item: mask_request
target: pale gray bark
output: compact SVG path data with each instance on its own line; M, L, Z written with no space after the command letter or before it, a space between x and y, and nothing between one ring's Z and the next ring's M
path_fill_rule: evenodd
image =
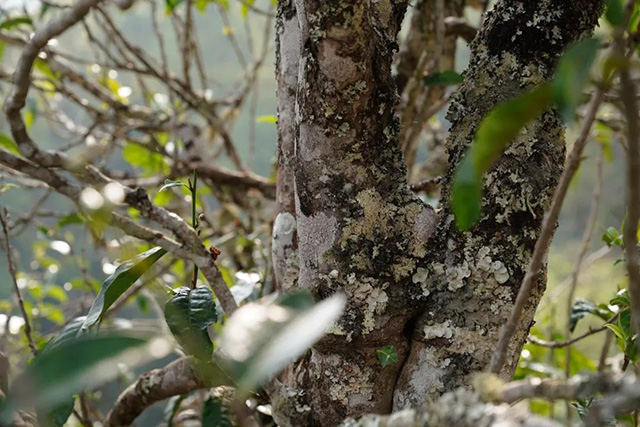
M390 65L406 3L387 0L352 2L300 0L286 5L296 8L299 40L299 68L295 85L294 165L295 215L299 277L290 289L306 289L319 299L340 291L350 300L344 316L302 361L288 368L270 389L276 420L283 425L336 425L346 417L419 406L461 386L469 386L472 373L486 369L502 323L508 315L535 244L543 216L560 175L564 157L564 128L555 111L548 111L522 134L487 176L482 219L469 233L457 232L447 202L439 216L409 192L399 140L398 98ZM473 56L463 84L455 96L448 116L453 125L447 147L451 164L443 186L445 202L449 197L452 174L484 115L495 106L552 77L557 58L568 45L592 31L603 8L603 0L525 2L501 0L487 17L472 46ZM511 347L503 377L510 377L544 287L545 273L541 270L536 288ZM387 345L396 346L399 362L382 368L375 351ZM282 46L287 27L295 33L290 15L280 14L280 53L293 46ZM283 78L279 90L281 101L291 102L292 89ZM292 111L289 104L280 106L280 114ZM289 129L281 129L281 143Z
M295 7L292 0L283 0L278 3L276 42L277 51L276 76L278 86L278 166L276 200L276 216L273 229L272 250L272 257L277 287L284 290L290 289L296 281L298 273L298 260L296 252L297 244L294 179L295 159L295 147L294 143L295 127L295 111L297 87L298 68L300 51L300 32Z

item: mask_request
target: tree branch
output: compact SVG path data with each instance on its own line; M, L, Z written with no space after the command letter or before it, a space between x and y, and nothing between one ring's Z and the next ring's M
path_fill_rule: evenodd
M12 281L16 298L25 323L24 327L24 332L29 346L33 355L37 356L37 349L34 343L31 333L31 326L28 314L26 310L19 286L18 285L16 277L16 269L13 261L12 250L9 232L7 224L8 213L6 208L4 208L4 214L0 214L0 221L5 238L5 244L6 248L9 271ZM9 318L7 318L7 322L5 326L5 333L8 333L10 325L9 324ZM7 391L4 388L3 391Z
M600 104L602 100L603 90L597 87L587 107L587 111L581 127L580 132L566 161L565 169L553 197L550 209L545 216L540 234L535 246L527 272L520 287L515 303L506 324L501 329L499 341L494 352L490 367L490 372L495 373L500 372L504 364L509 344L520 320L521 315L529 299L548 250L565 197L572 179L581 162L582 153L586 144Z

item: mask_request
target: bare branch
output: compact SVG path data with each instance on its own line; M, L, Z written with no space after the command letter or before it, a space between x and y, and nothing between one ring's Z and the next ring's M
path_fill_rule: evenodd
M20 113L25 104L31 81L31 71L34 63L41 51L51 39L59 35L82 19L88 13L90 9L103 0L77 0L70 8L61 13L59 17L51 21L40 31L36 32L23 50L19 60L13 77L14 87L13 93L7 100L4 106L4 110L11 128L13 136L22 154L41 164L43 159L38 149L27 133L25 124Z
M229 384L229 379L213 364L207 371L210 375L206 377L196 372L193 359L183 357L162 368L150 371L140 376L135 382L122 392L105 419L104 427L128 426L150 405L173 396L184 394L200 389L217 385Z
M16 276L16 269L13 261L12 248L10 242L10 237L7 223L8 213L6 208L4 208L4 214L0 214L0 221L5 238L5 242L9 271L13 284L15 295L21 312L24 319L24 332L28 343L32 353L35 357L37 354L37 349L34 343L31 332L31 325L17 281ZM9 329L9 322L8 319L5 327L8 332Z

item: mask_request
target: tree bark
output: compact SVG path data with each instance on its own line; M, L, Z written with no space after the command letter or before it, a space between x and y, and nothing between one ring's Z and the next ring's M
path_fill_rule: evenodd
M429 245L429 251L416 275L421 283L413 292L422 309L413 332L411 350L395 389L394 409L420 405L458 387L468 385L473 374L487 368L501 327L510 313L540 231L541 223L561 174L565 155L564 126L556 111L550 110L526 128L485 177L482 218L471 231L464 233L457 231L448 202L444 207L438 229ZM443 187L443 201L450 198L451 183L456 167L472 141L481 119L495 106L551 78L558 58L568 45L591 33L602 11L603 2L599 0L559 1L545 0L534 4L526 1L500 1L487 15L482 28L472 45L472 58L463 83L455 95L447 117L452 126L447 144L450 168ZM509 348L508 360L501 374L504 379L511 378L546 283L545 269L538 274L538 283L521 318L518 330Z
M550 110L526 129L486 177L482 219L470 233L457 232L447 201L439 215L415 197L407 187L406 170L399 142L398 98L391 67L399 27L405 12L406 2L387 0L353 2L300 0L280 4L279 70L284 70L283 53L294 59L293 42L299 46L297 79L279 79L280 137L291 130L281 117L295 111L293 130L295 215L299 277L287 288L309 290L318 300L339 291L347 295L349 303L344 315L299 363L290 366L270 388L275 419L281 425L337 425L345 418L418 406L458 387L470 384L471 374L487 367L499 328L509 314L538 235L541 221L561 172L564 156L564 127L556 112ZM493 107L552 77L555 63L566 46L591 32L602 10L603 0L551 1L501 0L489 14L472 47L473 55L464 82L456 94L448 116L453 125L447 145L450 167L443 188L443 200L448 201L453 172L484 115ZM540 271L539 282L511 347L503 377L511 376L544 286L546 273ZM395 346L399 361L382 367L376 352L384 346ZM295 84L295 106L290 106Z

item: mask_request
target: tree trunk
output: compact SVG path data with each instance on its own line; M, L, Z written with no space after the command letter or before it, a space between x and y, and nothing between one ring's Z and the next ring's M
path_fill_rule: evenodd
M299 261L299 276L286 288L309 290L318 300L341 291L350 301L343 317L302 361L288 368L270 390L276 419L280 425L336 425L346 417L420 405L460 386L469 385L471 374L487 368L499 331L513 304L564 161L564 128L557 114L550 110L528 127L486 177L482 220L468 233L457 232L448 205L452 172L472 140L481 119L492 107L552 77L555 62L566 46L592 31L601 12L603 0L543 0L533 3L522 0L500 1L489 14L473 45L471 64L447 116L453 125L447 144L450 166L443 188L444 209L438 215L409 191L399 141L398 99L391 67L399 28L407 3L388 0L350 1L295 0L279 2L279 47L280 179L294 180L279 184L279 188L294 188L295 213L286 210L296 225L297 249L290 252ZM503 377L511 376L544 287L545 275L541 270L538 283L511 347ZM382 367L376 352L384 346L395 346L398 362ZM288 157L289 174L282 174L284 151ZM290 63L299 54L296 80Z

